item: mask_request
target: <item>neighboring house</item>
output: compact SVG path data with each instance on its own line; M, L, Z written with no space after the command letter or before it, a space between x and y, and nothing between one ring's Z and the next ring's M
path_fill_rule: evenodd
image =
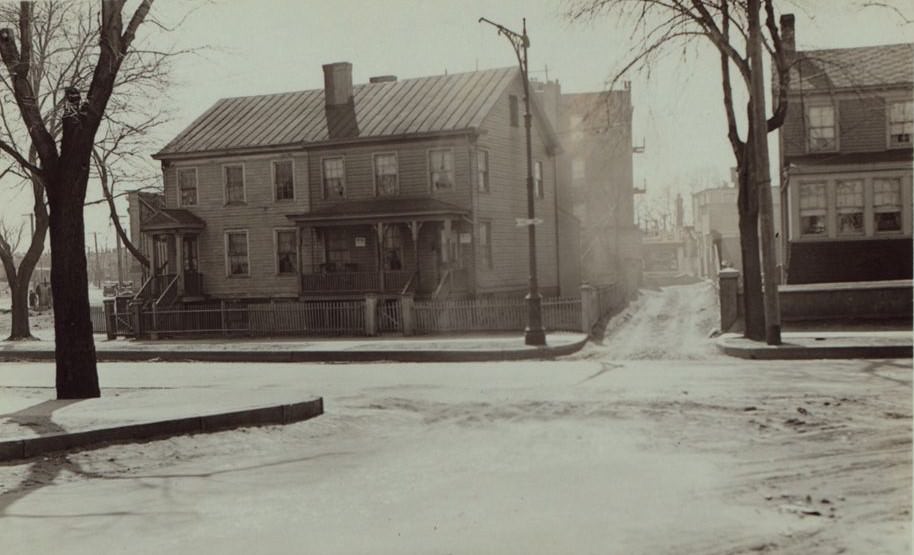
M134 190L127 193L128 204L129 236L131 241L138 250L151 259L153 250L152 235L142 233L141 230L147 222L165 206L164 194ZM150 272L144 269L141 263L132 256L127 255L127 280L132 282L138 288L149 276Z
M166 206L140 227L157 247L152 250L156 272L174 280L178 299L193 300L199 296L224 299L305 298L412 292L427 297L525 293L528 281L527 229L515 221L527 217L523 84L519 69L507 68L402 80L392 76L372 78L370 83L353 86L351 63L323 65L325 89L219 100L153 157L162 162ZM559 294L560 270L573 264L558 261L556 155L560 143L538 106L533 102L533 146L536 217L544 221L536 229L539 286L544 295Z
M734 182L731 186L705 189L692 194L692 204L694 228L697 244L697 274L715 280L722 265L742 271L742 254L740 240L738 204L738 183ZM779 238L780 228L780 200L776 191L772 191L774 231ZM780 265L782 260L780 244L776 248L777 264Z
M795 52L792 65L787 118L780 133L782 205L784 212L787 284L911 279L912 275L912 137L914 133L914 44L897 44L880 46ZM784 37L790 53L793 49L793 29Z
M559 192L566 196L564 204L570 206L572 215L580 222L581 248L581 279L592 284L605 284L625 280L628 294L634 293L640 281L641 259L641 235L634 223L634 202L631 92L627 82L624 89L598 92L562 94L557 82L546 82L533 85L543 99L546 113L552 115L564 148L558 160L560 172L571 186Z

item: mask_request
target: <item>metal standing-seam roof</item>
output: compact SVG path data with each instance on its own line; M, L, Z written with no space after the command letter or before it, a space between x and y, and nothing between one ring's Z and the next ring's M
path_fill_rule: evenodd
M829 91L834 89L861 88L878 86L914 84L914 43L836 49L797 51L797 62L791 68L791 89L808 91Z
M364 138L461 131L479 127L483 119L511 81L520 76L517 68L500 68L487 70L359 85L353 87L354 105L359 131L359 138ZM328 133L323 89L305 91L221 99L157 153L153 158L167 158L181 154L250 149L325 142L330 140Z

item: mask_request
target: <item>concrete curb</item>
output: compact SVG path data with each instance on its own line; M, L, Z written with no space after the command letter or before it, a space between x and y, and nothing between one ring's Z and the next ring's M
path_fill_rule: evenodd
M582 349L589 339L585 338L576 342L554 347L548 346L506 350L407 350L403 349L381 350L342 350L338 351L320 350L276 351L238 350L124 350L114 351L96 350L97 362L137 362L141 361L184 362L188 361L209 362L264 362L268 363L311 362L454 362L513 361L519 360L551 359L572 354ZM0 351L0 362L40 362L54 360L54 350Z
M871 346L857 345L822 347L811 347L800 345L785 344L777 346L742 347L729 345L724 342L717 342L717 348L726 355L745 359L766 360L800 360L823 359L912 358L914 350L911 345L887 345Z
M104 443L131 442L182 435L212 432L242 427L292 423L307 420L323 414L323 399L319 397L311 400L289 404L260 407L235 411L93 429L73 432L65 432L12 440L0 441L0 462L31 458L55 451L80 450Z

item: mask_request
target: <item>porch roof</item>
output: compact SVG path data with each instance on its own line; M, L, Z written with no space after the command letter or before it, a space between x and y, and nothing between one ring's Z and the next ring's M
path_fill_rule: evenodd
M342 202L306 213L286 215L288 218L300 224L347 225L357 225L384 222L397 222L438 220L448 217L467 217L470 211L461 207L430 198L415 198L391 197L357 201Z
M150 231L169 231L200 230L205 227L205 221L201 219L188 210L176 208L162 208L153 215L147 220L141 223L141 231L145 232Z

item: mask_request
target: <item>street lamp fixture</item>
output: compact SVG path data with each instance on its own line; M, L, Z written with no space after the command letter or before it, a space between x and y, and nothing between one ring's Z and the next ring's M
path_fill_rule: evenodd
M529 273L527 301L527 325L525 331L525 345L546 345L545 333L542 323L541 297L538 288L536 256L535 212L534 207L534 188L531 131L532 117L530 109L530 94L527 50L529 46L529 39L526 29L526 18L523 19L523 28L520 34L481 16L477 22L487 23L497 29L499 34L507 38L514 49L523 78L525 115L524 119L526 146L526 165L527 217L526 224L528 229Z

